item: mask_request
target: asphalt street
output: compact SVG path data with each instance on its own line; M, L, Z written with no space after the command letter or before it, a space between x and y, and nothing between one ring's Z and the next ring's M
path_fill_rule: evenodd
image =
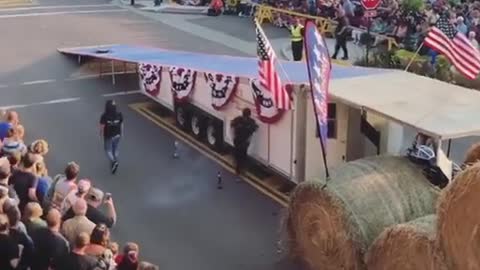
M180 19L169 24L132 12L103 0L37 0L34 6L4 10L0 8L0 33L2 37L0 44L0 107L11 106L18 110L26 127L28 141L45 137L51 144L47 160L50 174L60 173L67 162L75 160L81 165L82 176L90 178L102 189L113 194L119 217L118 223L112 233L118 242L135 241L141 245L142 258L156 263L166 270L210 270L215 269L238 270L296 269L276 252L281 207L248 185L234 183L233 176L185 144L180 147L181 159L171 159L174 137L130 109L127 105L148 99L135 92L138 88L135 76L118 76L116 85L112 86L110 78L78 78L79 65L75 60L59 54L56 48L122 43L209 53L245 56L247 50L237 50L213 38L201 38L199 32L194 35L186 31L189 25L180 26ZM98 131L98 119L107 98L114 98L119 104L126 120L126 133L121 146L121 164L117 176L110 175ZM220 37L241 35L242 27L232 28L240 18L225 17L194 19L188 23L211 29L210 36L217 31ZM452 147L452 155L456 161L462 160L465 151L478 137L454 140ZM218 169L222 172L227 187L222 192L215 189L215 179Z
M281 208L278 204L248 185L235 183L232 175L187 145L180 145L180 160L172 159L174 137L129 108L129 104L148 100L139 93L135 75L117 77L116 86L111 85L110 77L96 78L79 78L77 61L57 53L56 48L118 43L136 44L222 54L241 55L245 54L140 16L101 0L92 1L38 0L34 6L0 11L0 31L2 38L0 51L0 107L12 107L19 111L27 133L27 141L45 137L51 145L47 159L49 170L52 175L62 171L67 162L76 161L80 164L82 177L90 178L102 189L113 194L119 218L113 232L114 239L120 242L135 241L141 245L141 258L159 264L162 269L189 270L234 269L292 269L293 266L276 253ZM117 175L111 176L98 132L98 122L104 103L109 97L117 100L126 120L126 132L121 147L121 163ZM226 183L225 190L216 190L216 173L220 170Z

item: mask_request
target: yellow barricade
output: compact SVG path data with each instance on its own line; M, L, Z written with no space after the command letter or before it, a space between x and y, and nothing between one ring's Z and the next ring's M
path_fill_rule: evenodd
M226 3L227 6L231 7L235 7L239 4L240 0L227 0Z
M310 19L315 20L319 30L323 35L328 36L334 37L335 29L337 25L337 22L333 20L321 17L304 14L288 10L281 9L265 5L256 5L256 10L255 17L260 24L267 22L273 23L273 14L276 13L286 14L295 17L306 19ZM379 34L371 33L373 35L381 36L387 43L388 50L391 50L395 47L400 47L394 38Z

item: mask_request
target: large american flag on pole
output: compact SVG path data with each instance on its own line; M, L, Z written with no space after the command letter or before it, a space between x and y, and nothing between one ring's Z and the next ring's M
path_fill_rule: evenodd
M330 57L327 46L325 41L319 32L316 25L313 21L307 21L305 28L305 48L308 71L311 89L311 96L312 96L319 134L323 144L322 147L326 145L326 142L328 130L328 121L327 117L328 109L328 94L331 66Z
M259 23L255 19L256 29L256 34L258 61L260 83L265 89L271 92L273 100L275 105L278 109L287 110L291 110L291 103L289 94L286 89L286 88L282 83L276 69L276 55L270 43L266 37Z
M436 51L446 56L459 72L469 79L476 79L480 72L480 54L477 48L473 46L466 36L456 30L455 26L450 23L448 17L443 13L438 20L435 27L431 29L424 40L424 44Z

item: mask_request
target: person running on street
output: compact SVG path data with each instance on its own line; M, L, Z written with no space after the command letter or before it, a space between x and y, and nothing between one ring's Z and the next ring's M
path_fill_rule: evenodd
M115 101L111 100L107 100L105 106L105 110L100 119L100 133L104 140L104 148L107 155L111 163L111 171L113 175L115 173L119 165L118 160L118 149L123 130L123 117L122 113L118 111Z
M234 138L234 156L236 163L236 172L239 177L245 167L245 163L247 160L247 153L253 133L258 129L258 125L256 124L255 120L251 118L251 109L245 108L242 112L242 116L239 116L232 120L231 125L233 130Z

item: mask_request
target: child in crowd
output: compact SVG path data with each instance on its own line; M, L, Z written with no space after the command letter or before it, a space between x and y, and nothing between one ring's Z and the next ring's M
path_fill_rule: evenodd
M132 242L128 242L125 246L122 254L118 255L115 259L115 261L117 264L117 270L137 270L139 263L138 258L139 252L139 248L137 244Z

